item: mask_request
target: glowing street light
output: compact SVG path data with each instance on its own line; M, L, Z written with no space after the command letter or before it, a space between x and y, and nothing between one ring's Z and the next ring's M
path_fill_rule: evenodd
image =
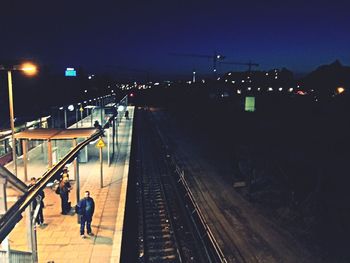
M29 76L33 76L37 74L37 66L29 62L26 62L21 65L20 65L18 69L14 69L16 70L20 70L24 72L24 74L28 75Z
M339 87L336 89L336 93L339 94L341 94L345 92L345 88L341 87Z
M14 132L15 129L14 124L14 111L13 100L12 79L12 71L21 71L25 74L29 76L34 76L37 72L37 66L31 63L27 62L20 65L8 66L6 66L0 65L0 70L7 71L8 79L9 102L10 119L10 123L12 136L12 152L14 167L14 173L17 177L17 167L16 148Z

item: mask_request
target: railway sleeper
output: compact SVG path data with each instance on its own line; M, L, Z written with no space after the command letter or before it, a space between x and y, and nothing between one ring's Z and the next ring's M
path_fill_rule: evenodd
M149 254L163 253L166 254L174 254L176 249L173 247L168 247L170 248L158 249L150 249L148 250Z
M160 222L158 221L165 222L166 222L167 218L168 218L165 213L160 213L162 214L157 213L157 211L152 211L148 212L145 216L145 220L150 221L155 221Z
M166 242L162 241L163 242L158 242L152 243L148 245L148 250L150 249L159 250L163 250L169 248L173 248L174 246L175 245L171 242L167 241Z
M161 240L160 238L157 239L157 237L153 235L154 236L146 236L147 240L152 241L152 243L155 243L156 241L157 240L160 242L163 242L171 240L172 236L171 234L167 233L168 234L164 234L161 236Z
M166 235L170 234L172 232L168 229L149 229L151 230L147 230L146 232L148 236L157 237L161 238Z
M170 226L169 225L163 226L160 225L152 222L149 224L147 224L147 230L148 230L152 231L165 229L170 230Z

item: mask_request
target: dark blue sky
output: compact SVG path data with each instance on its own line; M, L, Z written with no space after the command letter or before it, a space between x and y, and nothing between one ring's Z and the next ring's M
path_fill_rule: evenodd
M215 50L227 57L227 61L246 61L251 60L260 64L262 69L286 67L296 72L309 72L319 65L331 63L337 58L344 64L350 65L349 5L344 1L271 1L252 0L248 1L165 1L94 1L59 1L10 1L15 3L0 3L0 58L33 58L44 64L53 66L58 69L68 66L82 66L89 71L104 71L104 65L113 65L149 71L153 78L158 75L178 75L189 74L194 67L199 74L208 73L212 68L212 61L206 59L169 56L170 52L184 53L213 54ZM245 70L245 67L223 65L218 69L222 72L229 70Z

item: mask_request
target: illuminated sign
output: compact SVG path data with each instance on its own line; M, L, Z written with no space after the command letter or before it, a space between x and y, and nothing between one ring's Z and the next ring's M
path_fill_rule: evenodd
M67 77L76 77L76 70L73 68L66 68L65 75Z
M255 110L255 97L246 97L245 100L245 111L254 112Z

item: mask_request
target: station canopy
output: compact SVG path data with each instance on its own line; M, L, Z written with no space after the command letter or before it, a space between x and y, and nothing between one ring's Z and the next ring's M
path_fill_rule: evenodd
M68 139L83 138L87 138L94 134L97 130L94 128L76 128L72 129L40 129L26 130L15 134L15 138L18 139L41 140L61 140Z

